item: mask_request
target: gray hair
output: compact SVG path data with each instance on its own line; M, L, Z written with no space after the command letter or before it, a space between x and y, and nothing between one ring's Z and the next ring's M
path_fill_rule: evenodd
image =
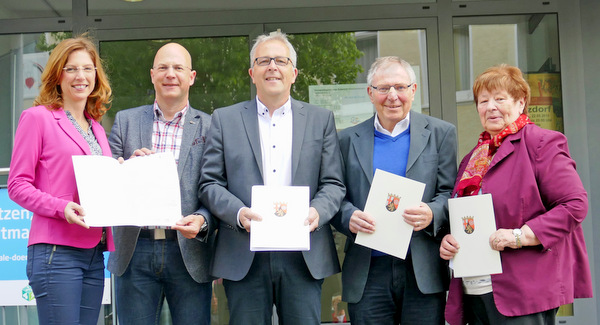
M387 66L394 63L400 64L405 70L408 74L410 78L410 84L416 83L416 76L414 71L411 65L406 61L396 56L387 56L385 57L381 57L377 58L371 66L368 72L367 81L369 86L373 86L372 84L373 78L380 68Z
M297 54L292 45L289 41L287 35L279 31L274 31L269 34L265 34L261 35L256 38L253 46L250 52L250 67L252 67L254 62L254 56L256 52L257 47L261 44L265 42L273 40L277 40L282 42L288 47L290 55L290 59L294 67L297 67Z

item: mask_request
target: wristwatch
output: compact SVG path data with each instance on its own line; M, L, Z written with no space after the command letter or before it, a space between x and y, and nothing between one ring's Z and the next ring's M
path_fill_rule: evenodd
M194 215L199 215L203 217L204 221L200 228L199 233L201 233L206 230L208 229L208 224L206 219L207 218L202 215L197 213L194 213Z
M513 229L513 235L515 236L516 240L517 249L522 247L521 238L520 238L522 235L522 230L520 228L517 228Z

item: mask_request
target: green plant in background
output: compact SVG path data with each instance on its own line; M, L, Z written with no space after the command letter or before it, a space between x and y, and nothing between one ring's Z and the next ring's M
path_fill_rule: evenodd
M68 38L72 37L72 32L53 32L51 33L44 33L40 35L36 44L36 52L51 52L59 42ZM47 40L50 39L50 42Z
M357 63L357 59L363 56L362 52L357 49L354 33L320 33L318 34L305 34L289 35L290 40L297 52L298 56L298 66L299 74L292 89L292 97L304 101L308 102L309 98L308 94L310 85L351 84L356 82L357 75L365 70Z

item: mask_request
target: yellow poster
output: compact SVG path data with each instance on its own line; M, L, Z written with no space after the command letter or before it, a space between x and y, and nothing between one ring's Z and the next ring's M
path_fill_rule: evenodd
M530 86L531 90L531 99L528 110L528 114L531 120L537 125L543 128L564 132L560 77L560 73L530 73L526 75L526 79Z

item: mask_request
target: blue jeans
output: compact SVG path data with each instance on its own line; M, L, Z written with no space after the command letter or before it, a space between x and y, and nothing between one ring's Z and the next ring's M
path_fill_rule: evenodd
M43 325L48 324L72 325L86 324L95 325L98 321L104 286L104 263L103 248L99 246L89 249L84 249L67 246L44 244L35 244L28 247L27 274L29 281L36 299L39 323Z
M121 324L132 325L138 324L142 325L159 324L161 310L163 302L166 297L174 325L183 324L210 324L210 306L212 290L211 282L203 283L197 283L189 274L183 261L177 240L155 240L144 238L139 238L132 258L127 269L123 275L115 277L117 314Z
M307 267L301 252L257 252L247 275L240 281L222 280L226 293L230 315L230 325L263 324L272 324L273 305L276 306L279 324L292 325L321 324L321 287L324 279L314 279Z
M350 321L354 324L365 324L390 325L394 324L411 325L444 325L445 292L430 294L424 294L418 289L410 256L405 260L386 255L378 257L372 257L366 285L361 300L357 303L348 304L349 308Z

